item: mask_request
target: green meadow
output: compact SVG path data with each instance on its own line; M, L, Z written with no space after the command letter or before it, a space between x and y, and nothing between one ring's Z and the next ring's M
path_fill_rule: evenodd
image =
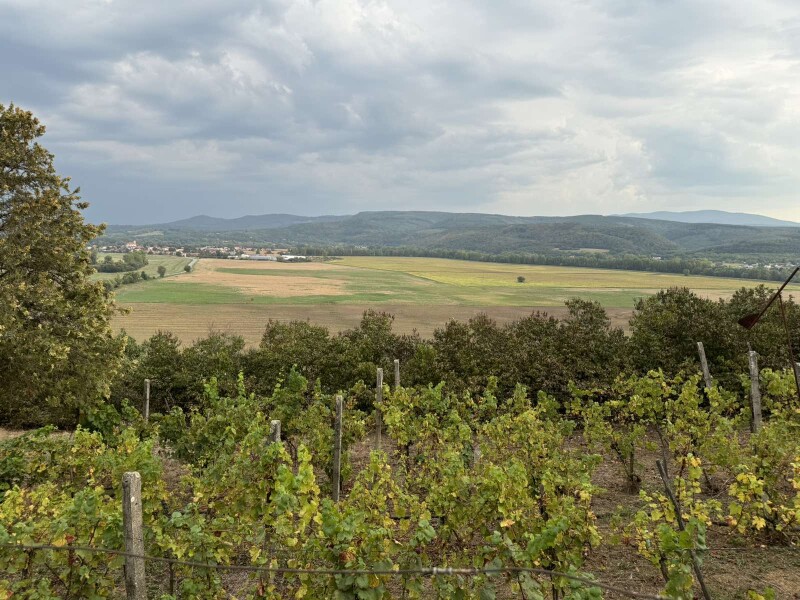
M598 301L606 307L631 308L636 299L656 293L660 289L675 286L686 286L705 296L714 298L728 296L740 287L758 285L755 281L628 271L470 262L441 259L410 258L350 257L330 262L258 264L219 260L200 259L193 274L127 286L117 292L117 298L124 303L141 303L295 305L408 303L423 305L506 306L560 306L571 296ZM186 259L174 259L171 269L181 271ZM154 259L148 269L157 267Z
M191 258L183 257L155 255L148 256L148 257L149 264L138 271L143 271L152 277L158 277L158 267L162 265L166 268L165 278L185 273L183 268L193 260ZM91 277L96 280L111 279L124 274L125 273L96 273ZM98 262L102 262L106 255L110 255L115 261L120 260L123 255L119 253L100 253L98 256Z

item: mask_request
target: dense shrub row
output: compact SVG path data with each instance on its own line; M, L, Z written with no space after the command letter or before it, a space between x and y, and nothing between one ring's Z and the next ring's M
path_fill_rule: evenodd
M574 299L567 302L568 314L560 321L542 312L502 325L482 314L466 322L452 320L436 330L430 339L393 333L391 315L367 310L358 327L334 335L324 327L305 322L268 322L259 347L248 350L240 337L216 332L184 349L174 335L162 331L141 344L129 341L121 374L113 387L113 400L141 401L143 378L152 379L152 409L166 411L174 406L189 407L203 395L203 380L214 376L222 393L234 393L238 374L243 372L249 390L266 395L293 367L311 382L319 380L324 392L333 393L364 383L359 407L368 409L377 366L383 368L389 382L395 357L401 361L403 385L410 386L444 383L447 391L482 393L490 377L496 377L499 393L510 394L518 383L563 399L568 396L570 382L583 387L608 387L620 373L640 374L659 368L669 375L698 368L696 341L704 342L713 375L730 389L739 389L738 373L745 371L748 345L759 353L762 367L781 369L787 366L785 334L776 315L770 315L749 333L736 324L739 317L758 308L770 292L765 287L739 290L730 300L707 300L685 289L669 289L636 303L628 335L611 324L605 310L595 302ZM785 305L793 332L800 333L800 309L791 301Z
M415 334L401 335L392 331L392 315L368 310L356 328L333 334L327 328L302 321L287 323L269 321L258 348L246 348L242 337L216 332L185 347L175 335L163 330L140 344L128 337L124 358L116 374L110 373L111 399L118 407L124 398L141 407L144 379L151 379L151 410L167 412L174 407L190 408L204 395L204 382L215 376L222 394L235 394L239 372L243 373L247 387L257 394L268 394L293 368L311 382L320 381L321 391L328 393L351 389L362 381L359 408L368 410L377 367L383 368L389 382L395 358L401 360L403 385L413 386L443 383L448 391L482 393L490 377L496 377L499 392L510 394L518 383L561 399L568 397L570 381L582 387L608 387L619 374L642 374L656 368L672 375L698 366L696 342L703 341L713 375L729 389L739 389L738 373L745 371L748 346L760 353L760 366L779 370L788 366L785 335L778 314L770 314L749 333L736 323L739 317L757 309L770 294L764 286L741 290L728 300L708 300L680 287L667 290L637 302L627 334L613 325L599 303L576 299L567 301L568 314L559 320L540 311L508 324L500 324L482 314L464 322L452 320L435 330L430 340ZM2 425L31 426L55 422L66 426L80 417L75 411L43 410L40 403L34 411L25 406L0 411ZM800 341L800 310L792 300L785 304L794 343Z

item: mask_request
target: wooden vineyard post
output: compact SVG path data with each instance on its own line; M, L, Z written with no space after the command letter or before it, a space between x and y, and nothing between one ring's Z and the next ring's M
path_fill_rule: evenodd
M127 600L147 600L146 587L143 530L141 484L141 475L137 472L124 472L122 481L123 493L122 492L125 552L139 557L125 556L125 583Z
M281 420L271 420L270 425L270 440L272 443L281 442Z
M146 423L149 422L150 395L150 379L144 379L144 392L145 396L144 405L144 419Z
M794 369L798 380L800 380L800 362L796 362L795 364L794 362ZM798 400L800 400L800 396L799 395Z
M334 442L333 463L332 486L332 496L334 502L338 502L340 498L341 484L341 461L342 439L343 400L342 395L336 395L336 412L334 428Z
M752 415L751 430L753 433L757 433L761 427L762 416L761 411L761 397L759 376L758 359L756 351L749 351L749 366L751 381L751 385L750 398Z
M397 390L400 386L401 381L400 378L400 359L394 359L394 386Z
M800 381L800 363L793 363L792 365L794 368L795 381ZM797 399L800 400L800 390L796 393L798 394Z
M702 372L705 384L705 387L709 389L712 388L712 378L709 369L707 359L705 352L703 342L697 342L698 352L701 364Z
M656 463L667 494L674 508L676 518L680 531L685 531L685 525L682 514L681 507L675 496L670 483L664 466L660 460L657 460ZM698 559L694 550L689 550L693 568L705 600L711 600L711 596L706 587Z
M383 399L383 369L378 367L376 377L376 405L375 409L376 427L376 449L380 451L382 444L382 415L380 405Z

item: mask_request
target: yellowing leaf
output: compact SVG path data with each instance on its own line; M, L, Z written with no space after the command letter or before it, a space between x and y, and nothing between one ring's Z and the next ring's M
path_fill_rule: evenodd
M500 526L504 528L506 528L510 527L514 525L515 521L511 519L504 519L504 520L500 522Z

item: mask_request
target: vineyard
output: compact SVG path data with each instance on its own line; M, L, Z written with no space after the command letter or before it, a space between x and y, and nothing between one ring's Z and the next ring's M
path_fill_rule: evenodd
M746 394L706 385L698 373L669 378L659 371L619 378L608 388L572 389L566 401L520 387L501 397L492 377L481 394L447 392L443 385L410 387L379 385L372 391L360 383L343 395L343 410L337 415L337 399L292 370L268 397L248 393L241 375L234 395L222 396L214 379L207 383L201 405L152 415L148 421L130 405L96 407L72 435L58 435L48 426L0 444L0 598L125 598L123 564L131 577L139 554L127 555L122 490L124 473L140 474L146 592L133 598L512 598L565 600L591 598L789 598L799 590L797 576L757 588L724 589L705 567L711 534L718 543L746 554L766 545L793 551L800 540L800 412L791 373L764 369L760 375L763 423L751 434L752 410ZM627 549L651 564L650 584L611 585L589 567L614 549ZM609 523L601 524L595 504L602 491L596 476L601 465L610 470L631 501L614 508ZM656 456L664 479L647 479ZM741 375L742 390L750 390L749 376Z
M602 598L760 600L800 598L800 380L795 384L800 335L800 305L764 287L713 280L717 293L698 294L684 286L700 279L662 275L595 272L516 265L468 265L443 261L396 259L239 268L232 262L187 264L153 256L154 279L141 269L144 257L103 260L104 269L127 273L102 282L89 246L105 231L82 218L88 204L55 168L53 155L38 143L46 129L29 111L0 104L0 427L0 477L0 599L298 599L585 600ZM348 302L365 308L359 322L346 329L312 323L304 309L285 322L237 312L263 332L259 343L217 328L183 346L178 312L156 314L156 332L141 341L111 327L122 311L116 300L139 303L278 305L290 296L301 307ZM565 303L557 318L539 311L505 315L501 322L472 311L464 322L436 305L530 307L538 289L551 305ZM431 334L393 329L394 315L366 307L392 300L424 309ZM624 331L603 305L634 306ZM391 386L382 379L395 366Z

